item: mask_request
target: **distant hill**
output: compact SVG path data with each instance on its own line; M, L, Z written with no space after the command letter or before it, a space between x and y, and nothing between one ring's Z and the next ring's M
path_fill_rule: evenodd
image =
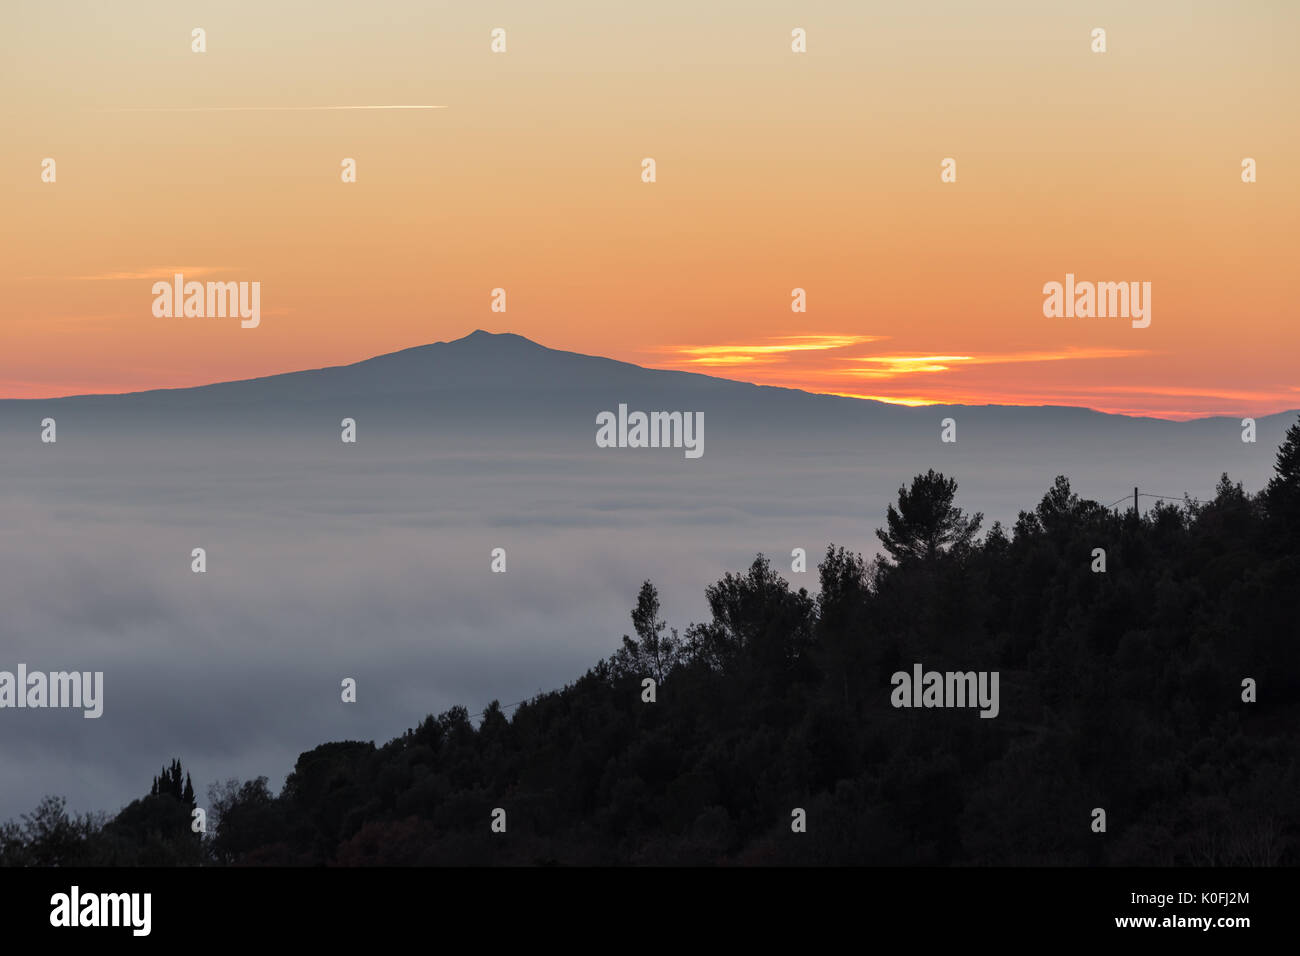
M317 414L378 414L375 424L446 428L532 431L539 421L549 422L558 434L579 426L584 436L598 411L626 403L631 408L705 411L714 437L770 436L782 426L792 430L783 439L846 429L869 429L876 441L901 442L921 431L926 441L937 440L940 420L955 416L961 441L988 438L1075 444L1093 439L1189 440L1192 436L1239 440L1240 426L1236 418L1212 417L1183 422L1110 414L1069 406L940 405L913 407L741 382L697 373L647 368L602 357L551 349L517 334L476 331L459 339L414 347L350 364L195 387L46 399L0 401L0 423L30 427L31 415L65 410L72 414L108 413L126 425L135 417L154 422L164 413L188 416L183 422L244 421L255 410L259 420L279 420ZM1276 447L1295 411L1258 418L1259 445Z

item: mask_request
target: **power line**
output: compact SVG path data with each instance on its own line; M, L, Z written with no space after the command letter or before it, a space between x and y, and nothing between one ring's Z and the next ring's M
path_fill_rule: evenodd
M1140 497L1148 497L1172 500L1184 500L1184 499L1199 503L1199 499L1193 498L1189 496L1170 496L1147 493L1141 493Z
M532 698L527 698L523 700L506 705L498 705L502 711L506 711L539 698L549 692L540 692ZM485 716L487 710L470 716L471 720Z
M1184 495L1180 496L1171 496L1152 493L1139 493L1135 497L1153 498L1157 499L1181 501L1187 500L1197 504L1202 503L1199 499ZM1134 496L1126 495L1108 505L1107 508L1112 508Z

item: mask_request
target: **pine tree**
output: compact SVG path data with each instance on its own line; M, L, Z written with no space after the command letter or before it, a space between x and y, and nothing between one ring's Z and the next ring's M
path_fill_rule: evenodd
M930 469L926 474L914 477L910 489L900 486L898 506L890 505L886 514L887 529L877 529L876 534L892 558L899 563L913 559L930 560L946 549L966 547L970 545L983 520L982 512L967 518L954 502L958 482Z
M1263 496L1268 517L1279 525L1277 532L1284 536L1283 543L1294 545L1296 536L1300 536L1300 420L1290 426L1276 456L1275 474L1266 487Z
M637 604L631 615L637 639L624 635L622 648L615 657L623 670L642 676L653 677L657 684L662 683L665 675L680 661L682 644L675 629L668 629L666 621L660 619L660 602L656 587L647 579L640 589Z

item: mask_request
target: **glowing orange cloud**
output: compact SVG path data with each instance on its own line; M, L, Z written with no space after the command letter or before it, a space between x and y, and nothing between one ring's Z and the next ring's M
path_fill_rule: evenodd
M919 372L938 372L951 370L952 363L963 363L967 365L986 365L1047 362L1070 360L1123 358L1148 354L1147 350L1117 349L1090 349L1069 348L1053 352L1037 351L976 355L943 355L921 356L891 355L856 358L851 361L873 363L882 367L870 368L848 368L837 370L824 370L831 374L846 374L864 378L887 378Z
M1054 384L1045 382L1042 373L979 372L1001 366L1031 367L1045 363L1101 362L1113 377L1116 363L1164 356L1159 350L1086 346L979 352L927 352L862 355L858 345L890 338L883 335L827 335L774 337L751 344L681 346L668 350L679 359L672 367L685 368L702 365L744 367L743 378L761 384L798 388L810 391L913 407L938 404L1073 405L1122 414L1151 414L1151 400L1161 400L1158 415L1174 419L1226 413L1236 407L1285 406L1297 388L1237 388L1153 385L1093 384L1096 376L1081 372L1062 373ZM884 382L906 378L910 384L905 392L865 391L853 386L864 380ZM1141 380L1145 374L1137 365L1130 375ZM924 393L916 388L924 380ZM1185 405L1179 399L1196 399Z
M686 364L718 366L777 361L785 354L811 351L824 351L877 341L884 337L857 335L809 335L805 336L780 336L777 340L789 340L784 344L693 346L664 350L686 357Z

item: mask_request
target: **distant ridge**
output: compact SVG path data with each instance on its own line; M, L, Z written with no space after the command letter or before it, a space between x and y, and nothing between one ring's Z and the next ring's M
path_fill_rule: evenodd
M728 398L767 405L780 399L801 404L802 411L841 412L853 409L913 418L919 413L931 418L937 409L960 409L1011 416L1017 419L1047 415L1174 423L1165 419L1100 412L1076 406L966 405L937 404L912 408L873 400L830 395L789 387L760 385L696 372L648 368L610 358L550 348L517 333L476 330L460 338L419 345L346 364L208 384L108 394L84 394L42 399L2 399L0 407L73 404L100 407L147 405L178 407L357 400L366 401L424 397L441 402L454 397L528 395L530 401L552 401L567 405L583 394L619 397L620 390L632 391L624 398L677 399ZM1207 416L1180 424L1230 420L1232 416ZM1291 419L1297 411L1285 411L1259 419Z

